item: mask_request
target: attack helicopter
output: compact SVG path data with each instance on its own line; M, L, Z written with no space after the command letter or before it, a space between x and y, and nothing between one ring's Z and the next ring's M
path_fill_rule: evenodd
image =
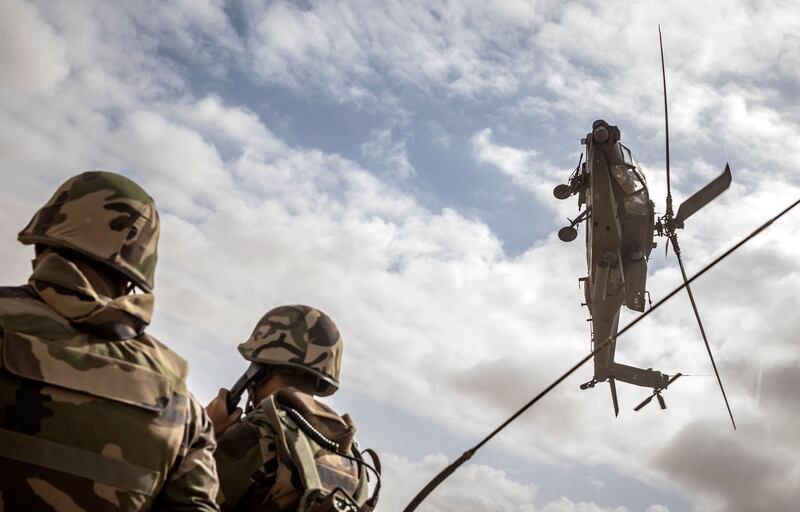
M691 289L688 285L676 231L683 228L686 220L728 188L731 182L730 168L727 164L723 173L682 203L675 214L673 210L669 169L669 134L665 76L662 45L662 68L666 138L666 162L667 184L666 213L657 219L644 173L629 149L621 143L620 129L602 120L594 121L591 132L580 141L585 147L585 162L582 155L577 166L565 184L558 184L552 192L561 201L577 194L579 215L558 231L559 238L566 243L577 239L577 225L586 223L586 252L588 275L579 279L583 286L585 301L590 313L592 347L611 337L612 343L594 356L594 374L591 380L581 385L581 389L593 388L599 382L609 382L615 416L619 414L616 380L652 389L652 394L636 407L637 412L655 397L663 410L667 405L660 393L682 375L678 373L671 376L651 368L644 369L615 362L616 338L621 306L643 313L649 294L646 290L647 269L651 252L656 246L655 235L666 237L677 257L696 318L734 427L733 418Z
M589 361L595 359L595 378L580 387L587 390L605 379L610 383L615 415L619 412L616 394L615 380L652 388L654 392L633 410L639 410L656 398L663 410L667 406L660 393L682 375L678 373L671 376L656 371L623 365L614 362L614 350L617 336L625 333L684 289L688 295L734 429L735 423L708 341L690 284L720 263L800 204L800 199L796 200L717 257L690 278L686 275L676 230L684 228L684 222L727 189L732 181L728 164L722 174L682 203L674 214L670 185L669 146L669 131L663 49L659 25L664 101L667 193L665 214L656 219L655 205L650 199L644 174L628 149L620 143L619 129L601 120L594 122L592 131L581 142L587 146L585 164L582 157L567 183L556 186L553 192L556 198L565 199L578 194L579 210L586 204L586 209L559 232L559 239L569 243L577 238L576 225L587 222L586 246L589 275L579 280L584 284L587 305L593 318L592 339L592 350L488 434L442 470L421 489L402 511L413 512L435 489L496 436ZM654 235L666 237L677 258L683 279L683 283L645 310L644 298L649 296L645 289L649 256L655 247ZM623 305L642 314L618 331L619 312Z

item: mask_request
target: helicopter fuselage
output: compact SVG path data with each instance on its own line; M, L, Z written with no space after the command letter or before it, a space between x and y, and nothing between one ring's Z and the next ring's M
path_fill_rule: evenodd
M655 215L654 204L650 199L645 176L629 149L620 143L620 134L618 128L598 119L593 125L593 129L582 142L586 145L586 161L578 167L566 186L553 192L557 197L564 198L577 192L579 208L586 204L586 210L566 230L574 230L574 224L586 221L586 251L588 275L582 279L586 303L591 315L593 343L600 343L609 338L616 339L621 306L640 312L645 310L647 269L648 259L653 247ZM659 372L620 364L614 361L616 347L614 342L594 357L594 378L592 383L616 379L633 384L655 388L664 384L668 378ZM558 234L564 240L574 239L570 232L562 237L563 230Z
M586 303L591 313L593 340L599 342L616 335L620 309L624 305L635 311L644 311L648 258L653 246L654 206L650 200L644 175L629 150L619 142L619 129L595 122L596 129L586 137L586 178L588 187L584 196L590 213L587 220L586 239L588 276L584 283ZM614 344L595 358L595 378L601 381L613 376Z

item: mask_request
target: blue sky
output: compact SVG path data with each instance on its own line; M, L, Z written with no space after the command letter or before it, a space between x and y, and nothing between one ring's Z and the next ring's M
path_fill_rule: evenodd
M308 303L329 312L344 334L346 347L342 389L331 401L360 425L360 439L384 454L386 472L381 511L398 510L431 477L587 352L589 335L577 280L586 272L582 245L561 243L554 234L576 210L574 202L553 200L550 190L568 176L580 155L580 140L598 117L617 125L646 172L657 209L663 210L663 122L657 25L663 25L670 99L673 188L677 203L731 163L735 183L720 199L692 219L681 241L691 273L797 196L800 116L796 100L800 44L795 28L799 8L785 1L758 7L745 2L562 2L509 0L488 5L472 1L302 2L64 3L9 1L0 5L0 231L3 283L23 283L29 271L29 250L13 242L17 232L63 179L87 169L113 169L137 179L156 199L163 223L153 333L190 360L190 387L205 402L245 369L235 349L266 310L283 303ZM606 390L578 391L590 370L580 372L500 436L432 496L423 510L582 511L791 510L800 497L797 426L800 415L790 391L799 385L794 291L800 284L796 216L781 222L696 285L695 290L740 429L732 433L713 378L686 378L668 395L669 410L630 411L643 396L639 389L620 388L621 415L614 419ZM631 332L617 348L620 362L702 375L711 372L685 296L678 298ZM655 300L680 282L674 259L663 260L663 240L651 261L648 286Z

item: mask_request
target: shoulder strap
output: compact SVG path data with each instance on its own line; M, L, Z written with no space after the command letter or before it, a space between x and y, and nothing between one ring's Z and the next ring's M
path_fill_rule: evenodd
M305 489L297 510L305 510L314 499L325 492L318 470L315 459L313 450L307 436L298 430L287 428L286 431L288 433L287 440L296 466L300 474Z
M285 426L279 416L280 414L274 396L270 395L259 404L259 408L263 411L270 425L275 432L275 440L277 453L280 460L285 461L291 460L291 453L288 446L285 430Z
M304 435L293 421L287 417L286 413L280 409L273 394L261 402L260 406L276 434L276 447L280 456L284 457L284 461L290 460L299 472L304 488L304 492L297 510L303 511L310 501L324 491L314 457L314 452L306 435Z

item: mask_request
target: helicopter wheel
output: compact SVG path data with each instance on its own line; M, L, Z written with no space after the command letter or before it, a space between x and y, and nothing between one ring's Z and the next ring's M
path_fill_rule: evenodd
M558 230L558 238L563 242L570 242L574 240L578 237L578 230L569 225Z
M562 200L569 198L571 195L571 191L569 186L565 184L558 184L553 190L553 194L555 198Z
M562 228L558 231L558 236L560 240L566 242L570 242L576 239L577 235L577 229L571 226L567 226Z

